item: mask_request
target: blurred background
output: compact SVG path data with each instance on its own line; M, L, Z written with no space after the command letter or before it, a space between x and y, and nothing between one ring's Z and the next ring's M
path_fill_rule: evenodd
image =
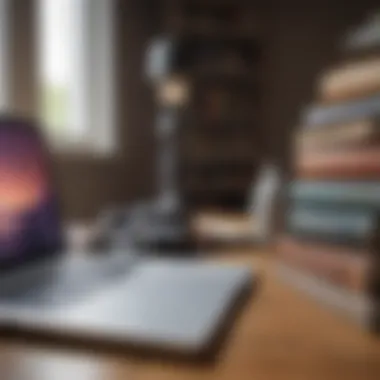
M276 267L283 278L327 304L335 306L367 328L380 330L380 266L379 262L380 156L379 142L380 98L380 7L376 0L345 1L341 0L297 1L187 0L0 0L0 110L38 120L49 145L64 219L69 223L96 224L106 210L125 210L141 202L156 200L164 206L152 229L170 219L170 227L182 223L182 208L190 217L197 248L208 249L211 245L230 254L231 243L248 247L248 257L258 256L253 266L261 268L260 253L276 253ZM257 347L255 365L267 371L276 370L272 358L280 360L294 337L300 344L293 364L303 379L306 370L326 362L327 373L336 378L335 374L366 376L364 364L378 374L378 342L370 354L367 335L354 333L337 319L330 319L282 287L270 265L262 267L270 280L263 293L269 295L250 321L258 321L257 328L248 328L239 334L265 343ZM329 351L320 334L325 325L331 339L342 344ZM278 336L282 334L285 350L276 352ZM141 221L148 224L155 214L150 210ZM100 233L108 234L111 227L100 224ZM281 313L289 330L277 321ZM282 364L294 359L285 355ZM309 328L309 321L314 321L316 328ZM252 349L248 343L243 351Z
M96 2L89 15L85 13L86 1L54 0L2 1L0 78L2 107L40 118L51 139L65 216L71 219L93 218L99 211L112 204L150 197L156 192L155 159L156 155L154 83L146 76L146 51L153 38L164 33L182 38L177 47L184 52L185 69L195 69L186 77L193 89L185 120L184 136L188 146L182 152L188 197L194 206L239 209L244 208L250 188L263 161L273 161L286 176L290 174L293 135L304 107L314 100L316 82L322 73L342 58L340 47L345 36L367 18L377 4L367 0L347 4L342 1L320 1L307 4L292 2L286 4L240 1L120 1Z

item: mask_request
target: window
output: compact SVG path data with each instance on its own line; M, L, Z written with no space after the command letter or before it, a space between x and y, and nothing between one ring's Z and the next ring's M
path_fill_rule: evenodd
M112 31L113 25L113 2L108 0L38 0L39 72L40 96L40 115L47 133L55 145L61 148L98 149L106 152L112 150L114 144L115 116L114 88L113 84L114 74L114 36Z

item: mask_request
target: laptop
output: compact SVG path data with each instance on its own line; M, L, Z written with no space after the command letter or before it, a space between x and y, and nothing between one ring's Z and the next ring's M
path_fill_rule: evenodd
M104 285L116 275L124 276L132 259L126 255L109 254L102 257L81 254L77 252L68 253L64 245L65 237L60 212L57 189L53 180L51 160L38 128L31 122L13 117L1 117L0 122L0 300L21 306L50 307L54 304L67 303L70 297L79 297L84 293Z
M211 347L233 306L252 286L255 279L250 269L243 266L230 266L189 259L162 259L140 256L128 250L112 251L94 255L77 252L69 252L64 246L64 235L57 190L53 180L51 160L37 125L30 121L8 116L0 118L0 330L41 332L59 336L100 340L104 342L146 347L198 355Z

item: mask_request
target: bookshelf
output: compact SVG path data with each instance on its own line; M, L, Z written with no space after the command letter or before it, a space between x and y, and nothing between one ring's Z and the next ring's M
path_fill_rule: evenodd
M247 194L255 174L258 155L257 151L260 145L261 106L260 101L261 88L262 26L259 22L259 12L249 2L181 0L183 1L165 1L162 14L161 27L162 33L174 37L179 50L176 65L191 87L191 97L189 106L186 112L185 131L181 137L182 164L186 198L193 207L214 206L240 209L246 205Z

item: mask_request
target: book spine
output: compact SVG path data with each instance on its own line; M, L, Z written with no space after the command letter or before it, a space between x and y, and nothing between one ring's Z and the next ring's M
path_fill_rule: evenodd
M378 14L374 14L365 25L351 33L347 36L345 41L344 46L346 50L351 52L357 50L370 49L376 47L380 47L380 27L379 16Z
M319 95L322 102L327 102L346 101L355 98L359 98L364 96L368 96L380 91L380 58L377 57L363 62L349 64L344 67L336 69L322 76L319 91Z
M363 246L367 245L376 227L376 212L372 210L364 210L360 211L356 210L321 210L317 208L293 208L289 213L287 220L287 230L294 235L315 240L330 242L340 244L354 244L357 246Z
M376 318L374 311L374 300L368 295L364 293L358 294L334 285L317 277L296 269L291 266L284 264L280 262L277 269L281 278L296 288L304 292L316 300L329 307L341 315L346 317L356 322L362 326L370 330L374 331L374 318Z
M362 182L348 181L344 182L332 181L306 181L298 180L289 185L289 195L291 199L295 201L314 202L323 202L336 204L338 207L343 204L350 205L359 205L364 208L367 207L380 208L380 181L366 181Z
M310 108L306 113L303 123L307 128L316 128L325 125L349 122L366 118L380 117L380 94L375 95L358 101L352 101L341 104L328 106L318 106Z
M296 170L298 177L302 178L327 179L366 179L368 180L380 178L380 148L376 147L365 149L360 149L345 151L304 154L301 154L296 165Z
M380 124L378 120L373 120L365 119L363 120L340 124L324 126L323 128L302 130L297 136L296 141L296 148L298 153L301 154L305 152L316 150L326 150L330 148L340 148L354 146L372 146L380 142Z
M350 290L359 293L368 291L369 273L369 268L371 264L371 258L369 252L363 250L341 249L327 245L310 244L295 240L290 237L284 237L280 239L278 246L278 253L279 259L287 264L314 275L325 279L333 284Z

